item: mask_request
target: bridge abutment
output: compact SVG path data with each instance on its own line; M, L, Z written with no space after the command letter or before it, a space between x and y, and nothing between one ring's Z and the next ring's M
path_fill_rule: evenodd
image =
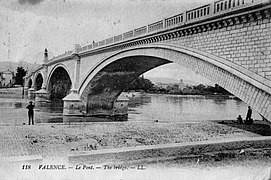
M34 87L32 87L28 89L28 99L33 100L35 99L35 92Z
M100 108L97 108L89 110L88 113L86 112L87 108L87 105L79 98L79 94L75 91L72 91L69 95L64 98L63 99L64 104L63 109L63 115L68 116L95 116L99 115L108 116L124 116L128 115L128 101L130 101L126 98L120 98L116 100L113 104L113 105L112 109L107 109L102 107L104 106L100 106Z
M40 89L40 90L35 92L35 102L45 103L46 102L50 102L49 95L48 91L44 88Z
M64 98L62 99L64 104L63 107L63 115L70 116L82 116L86 115L86 106L82 101L80 98L77 90L71 90L71 93Z

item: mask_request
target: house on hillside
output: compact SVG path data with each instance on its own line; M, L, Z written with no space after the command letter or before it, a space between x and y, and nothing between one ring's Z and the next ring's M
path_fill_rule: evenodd
M14 72L11 72L10 70L6 70L8 71L0 72L0 87L12 87L14 84L15 83Z

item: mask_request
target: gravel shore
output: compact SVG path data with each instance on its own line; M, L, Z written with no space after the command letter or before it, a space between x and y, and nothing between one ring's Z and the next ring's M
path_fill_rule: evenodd
M52 162L65 163L57 160L65 159L68 153L79 151L94 151L102 149L108 149L139 146L150 145L174 143L197 142L202 142L212 140L233 140L239 138L260 137L261 135L247 131L244 129L232 124L213 122L209 121L203 122L186 123L168 122L99 122L75 124L38 124L31 126L26 125L14 126L0 126L0 157L41 155L44 160L42 164ZM258 176L268 172L268 168L271 164L270 154L271 150L260 150L258 154L252 153L243 155L235 152L225 154L222 159L220 153L213 156L206 156L200 159L195 158L181 159L174 159L161 162L145 163L145 171L135 170L119 171L115 170L91 171L78 171L74 170L68 171L31 171L24 171L20 170L21 166L16 166L12 168L7 167L2 169L2 179L13 179L13 177L23 177L27 179L35 179L36 175L40 179L61 179L65 178L76 179L88 179L88 177L94 177L107 180L107 176L126 179L160 179L176 179L176 177L183 179L226 179L254 179Z
M0 126L0 132L1 142L0 155L3 157L25 155L34 155L38 154L44 157L62 157L73 151L93 151L101 149L107 149L148 145L189 142L205 141L210 140L234 139L238 137L256 137L260 135L243 130L239 128L207 121L208 122L184 123L169 122L165 123L157 122L113 122L74 124L65 125L61 124L40 124L32 126L25 125L21 126Z

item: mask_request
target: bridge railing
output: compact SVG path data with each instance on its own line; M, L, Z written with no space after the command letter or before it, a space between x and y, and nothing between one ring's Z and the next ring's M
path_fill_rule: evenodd
M106 44L110 44L114 42L114 37L113 37L106 39Z
M121 33L120 35L114 36L114 42L117 42L122 41L123 37L123 35Z
M99 47L99 43L98 42L94 42L93 44L93 48L95 48Z
M134 37L134 31L132 30L130 31L129 31L123 34L123 40L128 39Z
M253 1L251 0L219 0L214 3L214 13L216 13L231 9L243 6L247 4L253 3Z
M248 6L253 5L258 3L269 2L269 0L217 0L213 2L193 9L185 11L173 16L164 19L135 29L113 37L107 38L106 40L102 40L97 42L93 42L92 44L79 48L79 52L97 48L111 44L117 43L124 42L135 37L142 36L142 35L156 33L168 29L178 26L182 26L187 23L194 22L207 18L213 15L225 13L236 9L241 8L244 6ZM57 58L61 58L66 56L72 54L72 51L68 51L58 56L53 58L53 59Z
M210 15L211 13L211 6L212 8L211 4L207 4L209 5L205 5L195 9L190 10L186 12L186 22L190 21L194 21L200 19L205 18L205 17Z
M106 43L106 41L104 40L102 40L98 42L99 46L104 46Z
M135 29L134 30L134 36L137 36L147 33L147 26L145 26Z
M49 60L50 61L64 57L71 55L73 52L74 51L65 51L65 52L61 54L56 56Z
M184 22L184 17L183 13L176 15L165 19L165 26L167 29L167 27L179 25Z
M157 22L156 22L148 25L148 32L151 32L159 30L164 28L164 21L162 20Z

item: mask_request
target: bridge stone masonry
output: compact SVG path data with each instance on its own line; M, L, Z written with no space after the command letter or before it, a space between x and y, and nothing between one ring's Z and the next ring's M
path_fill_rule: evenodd
M35 94L37 102L49 101L55 98L63 98L64 104L63 115L122 115L128 113L126 100L118 99L120 94L132 81L145 72L164 64L171 63L177 63L196 72L218 84L239 98L268 120L271 120L271 0L218 0L209 4L182 12L176 15L107 39L85 46L75 45L74 51L70 51L48 60L47 49L45 52L43 64L37 69L25 77L25 87L31 99Z

